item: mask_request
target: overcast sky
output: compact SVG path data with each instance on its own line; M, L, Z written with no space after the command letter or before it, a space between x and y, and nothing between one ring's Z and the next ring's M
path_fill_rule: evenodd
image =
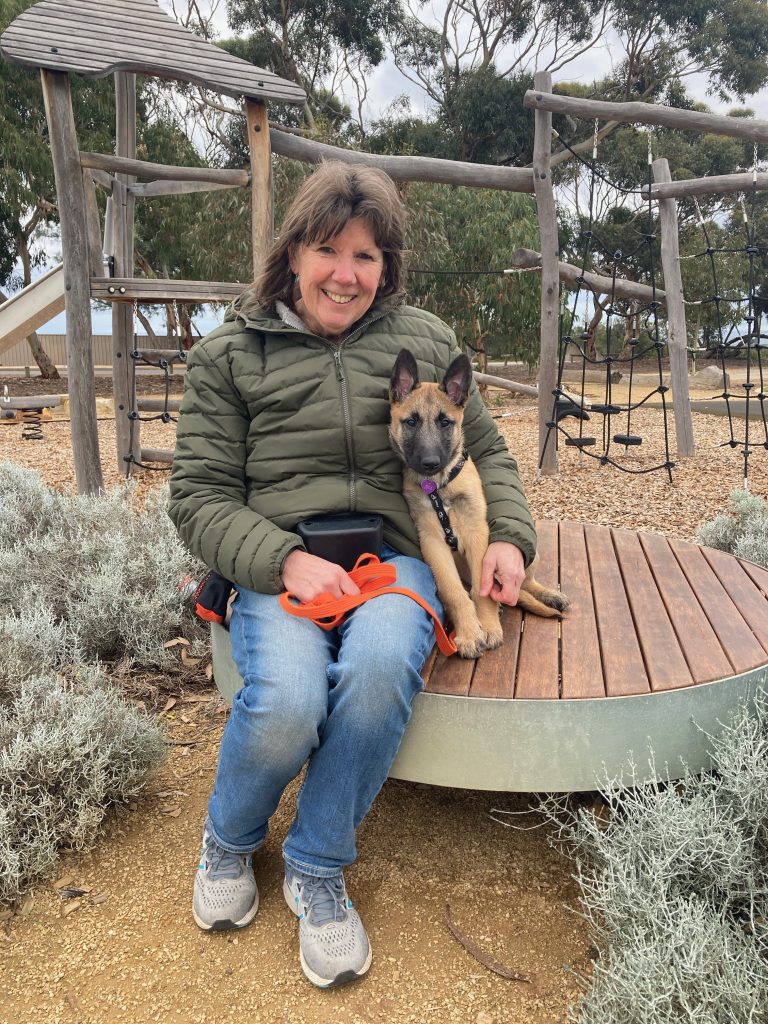
M426 111L427 101L424 91L406 79L388 58L369 77L368 115L371 120L377 119L398 96L408 95L414 113ZM621 60L621 51L611 33L607 33L604 41L570 64L555 76L555 81L575 81L588 83L610 71L614 61ZM728 105L707 94L708 78L698 74L687 79L687 86L692 95L708 104L714 112L726 113L730 107L740 105L737 99ZM745 105L751 107L758 118L768 118L768 89L744 101ZM93 324L94 334L111 333L111 315L109 311L100 311L93 308ZM216 326L223 315L223 310L195 319L200 329L204 333ZM214 21L221 37L228 34L223 0L220 0ZM65 330L64 315L60 314L41 329L41 333L60 333ZM423 8L422 14L432 9L433 17L438 18L440 3ZM172 0L159 0L160 7L172 14ZM202 11L211 10L210 0L201 0Z

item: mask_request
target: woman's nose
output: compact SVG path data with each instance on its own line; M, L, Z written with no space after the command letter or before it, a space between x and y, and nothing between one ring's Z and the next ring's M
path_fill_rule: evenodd
M356 279L353 259L341 257L337 259L334 267L333 278L340 283L354 283Z

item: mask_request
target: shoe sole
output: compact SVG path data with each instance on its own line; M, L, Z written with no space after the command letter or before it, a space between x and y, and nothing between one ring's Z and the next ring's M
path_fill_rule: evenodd
M339 986L359 979L366 974L372 963L372 949L369 941L368 955L361 969L357 972L351 970L343 972L331 979L324 978L316 974L307 964L302 950L300 948L300 961L303 972L309 981L317 987L325 989ZM284 877L283 884L283 893L286 903L293 914L298 918L299 914L289 886L287 881Z
M259 898L257 893L254 903L245 915L239 920L234 922L228 919L217 920L211 923L205 922L198 916L194 908L194 903L192 912L195 923L202 931L225 931L244 928L250 924L256 917L259 907Z

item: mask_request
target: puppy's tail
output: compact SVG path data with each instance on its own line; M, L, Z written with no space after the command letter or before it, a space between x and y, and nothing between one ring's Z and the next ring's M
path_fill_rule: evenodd
M563 619L563 612L568 608L570 601L562 594L544 587L535 581L526 580L521 588L517 604L523 611L543 617Z

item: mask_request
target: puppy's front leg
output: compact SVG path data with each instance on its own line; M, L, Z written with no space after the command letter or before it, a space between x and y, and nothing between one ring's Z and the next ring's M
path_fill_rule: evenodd
M424 534L420 536L422 554L432 570L440 598L455 629L455 642L459 652L464 658L477 658L486 647L485 639L486 631L478 619L474 604L465 590L460 578L454 561L452 552L441 535Z
M483 597L479 596L482 572L482 561L488 546L489 538L489 530L481 528L471 532L467 538L464 547L464 556L470 571L471 597L477 611L477 615L485 635L484 646L488 651L499 647L503 641L503 632L500 621L500 608L498 603L488 596Z

